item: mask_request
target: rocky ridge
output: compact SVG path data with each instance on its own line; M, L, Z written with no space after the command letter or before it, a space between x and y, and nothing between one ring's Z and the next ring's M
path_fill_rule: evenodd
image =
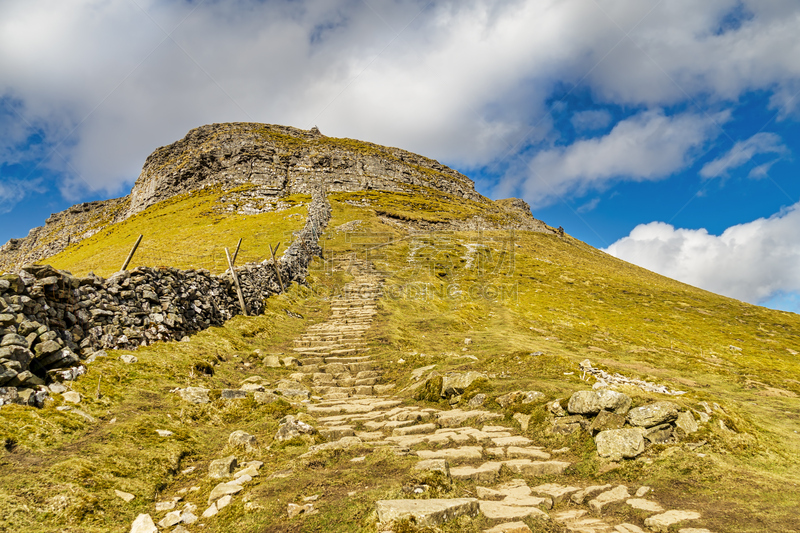
M401 192L417 192L429 189L492 206L508 212L519 229L551 231L546 225L532 217L529 206L522 200L512 199L493 202L475 191L473 180L435 161L403 150L355 140L325 137L315 128L309 131L283 126L248 123L226 123L202 126L190 131L183 139L155 150L147 159L130 195L118 199L81 204L51 216L43 227L35 228L24 238L11 240L0 248L0 270L12 271L51 256L113 224L138 213L160 201L211 186L219 186L226 190L248 185L249 189L238 193L247 202L279 198L298 193L309 193L321 184L330 192L347 192L377 190Z

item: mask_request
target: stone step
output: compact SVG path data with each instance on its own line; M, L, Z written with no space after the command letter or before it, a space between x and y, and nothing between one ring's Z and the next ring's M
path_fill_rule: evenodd
M291 348L295 352L302 352L303 355L307 354L311 354L323 352L327 353L334 349L339 349L345 347L340 344L333 344L328 346L318 346L295 348Z
M368 355L364 356L353 356L349 357L345 356L329 356L324 358L324 363L340 363L347 364L363 362L371 360L371 356Z
M299 358L298 361L301 366L314 365L319 365L324 364L325 360L321 357L306 357L304 358Z

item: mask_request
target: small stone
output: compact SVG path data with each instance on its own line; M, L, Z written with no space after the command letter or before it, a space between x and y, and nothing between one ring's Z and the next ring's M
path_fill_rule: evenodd
M589 506L595 513L599 514L604 506L610 504L624 501L630 498L630 495L627 489L624 485L619 485L613 489L602 493L589 502Z
M586 498L588 498L596 494L607 490L613 487L611 486L613 485L607 484L606 485L596 486L590 486L573 494L570 499L575 503L579 505L583 504Z
M115 489L115 495L123 500L127 503L127 502L131 502L135 497L134 495L129 493L118 490Z
M156 432L159 436L164 437L168 437L173 435L174 434L172 431L168 430L160 429L156 429Z
M202 404L209 403L210 400L209 395L209 390L204 388L196 387L188 387L179 391L178 392L183 400L195 404Z
M234 469L239 465L235 456L228 456L223 458L212 461L209 466L209 477L218 479L221 478L231 477Z
M139 514L133 523L131 528L130 533L158 533L158 530L150 515L148 514Z
M467 402L467 406L471 408L477 408L483 406L487 398L487 395L483 393L479 393L474 396Z
M208 501L209 505L226 495L239 493L243 488L238 479L230 482L218 484L210 493Z
M265 356L262 361L265 366L271 368L278 368L281 366L281 362L280 357L276 356Z
M127 364L132 364L138 362L138 358L130 354L124 354L119 357L120 360Z
M645 526L658 533L664 533L668 531L670 526L686 520L695 520L701 518L701 514L693 511L671 510L664 513L652 516L645 520Z
M78 392L74 391L65 392L62 396L63 400L72 403L77 404L81 402L81 396Z
M656 502L649 500L638 498L631 498L626 501L626 503L635 509L641 510L649 512L659 513L664 511L662 506Z
M267 404L273 403L279 400L281 397L271 392L263 392L257 391L253 393L255 402L262 405Z
M546 404L546 408L549 412L555 416L560 417L568 416L566 415L569 414L565 411L561 405L561 399L555 400Z
M257 441L256 437L241 430L238 430L231 433L229 437L228 444L234 447L240 447L244 448L248 451L255 451L258 447Z
M216 515L218 513L218 509L217 508L216 503L212 503L203 513L201 516L203 518L209 518Z
M289 503L287 509L288 518L291 519L303 512L303 507L297 504Z
M450 471L448 462L444 459L429 459L419 461L414 467L414 471L441 472L446 478L450 478Z
M590 431L593 433L613 429L621 429L624 425L626 420L626 416L603 410L598 413L591 426Z
M59 383L55 382L57 383L53 383L48 387L50 391L50 392L55 393L61 394L66 392L68 390L63 384Z
M635 495L637 498L641 498L646 495L646 494L652 490L649 486L642 486L636 491Z
M316 429L310 425L297 419L293 415L288 415L280 421L279 428L274 438L276 441L281 442L305 435L312 435L317 433Z
M160 521L158 522L158 526L164 528L171 527L180 523L181 519L181 511L171 511Z
M514 413L513 419L519 423L522 431L527 431L530 421L532 415L528 415L521 413Z
M484 531L483 533L532 533L530 528L523 522L510 522L508 523L500 524Z
M175 508L176 502L174 501L163 501L161 502L156 502L155 507L157 512L161 512L173 510Z
M232 501L232 496L229 494L220 498L216 503L217 510L220 510L228 506Z
M477 497L481 500L490 501L500 501L504 499L507 495L497 490L480 486L476 486L476 493Z

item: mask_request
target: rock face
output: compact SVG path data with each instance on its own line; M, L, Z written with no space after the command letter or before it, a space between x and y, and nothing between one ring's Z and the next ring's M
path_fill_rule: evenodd
M330 192L381 190L405 192L417 187L429 188L496 207L516 221L512 226L524 229L552 232L546 225L532 217L529 206L523 200L509 199L492 202L475 191L473 182L465 176L433 160L402 150L354 140L325 137L316 130L308 131L282 126L253 123L226 123L206 125L193 129L182 139L154 151L147 159L130 195L119 199L76 205L47 219L45 226L33 229L24 239L13 239L0 248L0 271L17 269L58 253L69 245L90 237L109 225L127 218L162 200L209 186L219 186L226 190L251 183L255 188L239 194L252 198L277 198L297 193L310 193L314 187L322 185Z

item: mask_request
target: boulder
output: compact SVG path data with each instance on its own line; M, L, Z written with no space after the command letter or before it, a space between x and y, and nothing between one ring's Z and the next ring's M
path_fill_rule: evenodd
M684 411L679 414L675 422L677 429L681 431L684 436L691 434L699 430L697 422L694 417L690 411Z
M486 374L479 372L469 371L467 372L446 374L442 379L442 383L441 396L447 398L461 394L475 381L479 379L488 379Z
M667 442L673 437L673 428L671 424L667 423L665 424L661 424L644 430L643 434L644 438L653 443L659 444Z
M675 403L667 401L659 401L653 403L632 409L628 413L628 421L631 425L648 428L667 422L671 422L677 419L678 415L678 407Z
M620 429L624 426L626 419L625 415L617 414L609 411L601 410L593 421L590 430L594 433L606 430L615 429Z
M636 428L628 428L626 429L616 429L601 431L595 438L598 454L602 457L610 457L614 462L623 458L633 458L644 452L645 448L644 439L641 430Z
M578 391L571 396L568 404L567 411L572 414L594 414L598 413L602 410L607 410L612 411L617 414L624 414L628 412L631 404L631 398L625 394L616 391L604 389L599 390L583 391Z

